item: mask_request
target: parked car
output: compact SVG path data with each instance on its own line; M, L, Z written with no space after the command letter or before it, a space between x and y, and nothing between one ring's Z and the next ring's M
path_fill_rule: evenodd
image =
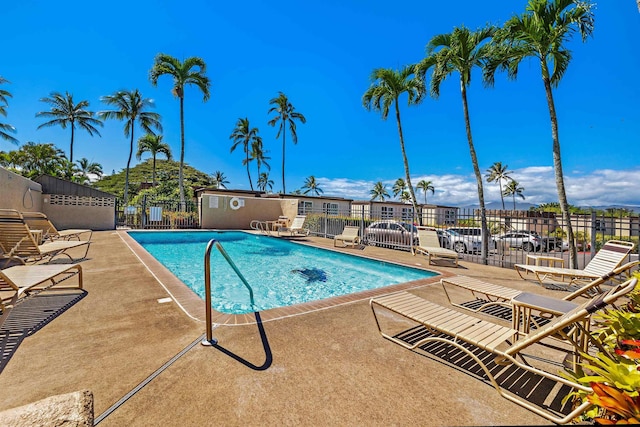
M440 242L440 247L450 249L451 247L451 241L446 231L439 229L436 230L438 236L439 244Z
M521 249L527 252L539 251L543 248L542 239L537 233L525 231L515 231L511 232L507 232L496 237L497 243L503 242L508 244L512 248Z
M470 253L481 252L482 248L482 230L478 227L452 227L445 230L445 232L449 240L449 247L459 253ZM490 238L488 247L491 251L496 248L495 240L489 236Z
M374 222L364 229L364 235L368 245L391 246L404 246L409 247L413 243L414 247L418 245L418 238L417 229L413 224L391 220L383 220Z

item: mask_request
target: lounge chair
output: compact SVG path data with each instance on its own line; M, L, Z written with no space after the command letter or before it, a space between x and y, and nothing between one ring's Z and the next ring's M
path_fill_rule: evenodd
M0 315L0 327L4 323L10 312L14 307L28 298L56 286L55 289L83 289L82 269L80 265L76 264L71 265L67 264L59 265L20 265L0 270L0 309L2 312ZM78 276L78 286L57 286L60 283L76 275Z
M354 247L360 243L359 230L361 229L357 226L345 226L341 234L334 236L334 247L336 247L339 240L343 243L343 247L347 247L348 242Z
M418 246L414 248L414 255L417 253L421 253L427 256L429 265L433 259L444 259L453 261L456 267L458 266L458 253L454 250L443 248L440 245L436 229L418 229L418 238L419 242Z
M307 236L311 233L309 229L303 227L306 219L306 215L297 215L292 221L291 226L279 226L277 232L279 237L285 234L291 237L303 236Z
M43 240L51 240L51 241L59 239L66 240L76 239L77 240L81 240L80 235L88 233L87 241L91 240L93 230L89 229L72 229L58 230L45 214L38 212L22 212L23 218L30 230L41 230L43 234L42 236Z
M528 294L528 299L544 298L551 302L553 298L545 297L500 285L485 282L475 278L463 276L454 276L441 279L441 284L450 303L455 306L475 312L480 312L492 306L501 306L511 308L514 298L519 298L523 294ZM623 265L583 286L579 287L556 302L550 314L561 314L575 307L576 303L570 302L580 297L592 297L596 294L602 292L601 286L609 281L617 279L619 275L624 274L625 281L630 278L632 269L640 264L640 261L633 261ZM448 291L448 287L460 288L470 291L475 300L460 303L454 302Z
M534 344L544 344L541 340L549 338L560 338L567 349L560 353L580 355L587 348L587 344L600 344L587 332L591 314L611 304L634 289L637 282L637 278L633 278L577 306L563 315L552 319L550 322L526 335L521 336L518 330L435 304L408 292L401 292L372 299L370 303L379 332L383 337L413 351L428 343L445 343L473 359L480 366L491 383L501 396L547 419L560 424L567 423L591 407L591 403L587 401L572 409L569 414L564 414L530 403L528 394L519 395L501 387L497 378L506 372L498 367L518 368L530 376L537 376L588 393L592 392L592 389L567 378L557 375L558 366L556 365L548 371L540 367L541 363L537 363L535 368L528 361ZM414 342L410 343L402 340L399 336L384 332L376 312L382 309L397 314L426 328L427 332ZM491 361L486 359L478 354L478 349L484 350L494 356L492 361L499 366L488 366ZM391 316L384 316L385 325L393 321ZM514 341L514 337L520 338Z
M561 280L570 279L569 285L594 280L609 273L619 266L629 254L635 245L635 243L615 240L608 240L598 252L582 270L549 266L541 266L525 264L515 264L514 267L522 279L525 279L522 273L534 273L541 286L544 280L549 279Z
M25 262L46 260L49 261L57 255L64 255L74 260L66 251L70 249L84 246L86 249L84 255L78 259L86 258L91 241L71 241L59 240L42 244L36 241L31 231L24 221L22 215L18 211L10 209L0 209L0 242L5 252L4 256L8 258L15 257L19 257Z

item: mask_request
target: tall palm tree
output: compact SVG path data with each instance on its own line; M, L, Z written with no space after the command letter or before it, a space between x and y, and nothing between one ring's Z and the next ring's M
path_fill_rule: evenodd
M83 100L75 104L73 100L73 95L68 92L63 95L58 92L52 92L49 97L43 98L39 100L52 106L50 110L36 113L36 117L50 118L50 120L38 126L37 130L44 127L59 126L64 130L68 125L71 129L71 136L69 157L69 161L73 163L73 150L74 138L76 126L87 131L90 136L96 135L101 136L96 126L102 127L104 122L94 117L94 113L85 109L89 106L88 100Z
M553 88L558 86L571 60L571 52L564 46L575 33L579 33L583 42L593 33L594 21L593 5L587 0L529 0L524 14L514 16L507 21L495 39L500 43L493 60L489 62L486 72L486 79L491 85L496 68L506 70L509 78L516 79L520 62L527 58L534 58L539 62L550 118L554 167L556 184L560 205L569 243L569 261L571 268L577 268L577 256L570 216L569 205L566 194L562 165L557 115L553 95Z
M14 137L8 134L10 133L15 133L16 129L12 125L4 123L0 123L0 139L3 139L17 145L20 142ZM0 89L0 115L5 116L7 115L6 110L7 105L8 107L8 102L7 98L12 97L11 93L4 89ZM0 76L0 84L9 83L9 81Z
M319 186L314 176L309 176L309 177L305 179L304 185L302 187L305 191L304 190L303 194L307 194L310 192L314 193L317 197L321 193L323 193L323 191Z
M402 178L398 178L395 182L392 188L393 196L396 197L403 194L407 190L407 186L406 181Z
M417 188L423 191L424 195L424 200L425 206L427 203L427 192L431 191L432 195L434 194L435 190L432 181L424 180L420 180L417 185Z
M260 171L262 164L270 171L271 168L267 161L271 159L270 157L266 156L267 151L264 151L262 138L258 138L252 142L251 147L251 151L250 155L251 159L256 161L258 177L262 176Z
M375 183L373 188L370 192L372 201L378 199L381 201L385 201L385 197L386 198L390 197L385 185L380 181L379 181Z
M488 27L475 31L471 31L463 26L455 28L452 33L436 35L429 41L426 47L427 57L416 66L416 73L423 78L429 68L433 68L430 84L431 95L435 98L439 97L441 83L455 72L459 73L460 86L467 139L474 172L476 178L481 217L482 237L482 264L488 264L488 231L482 178L473 141L467 98L467 88L470 84L473 67L482 67L488 56L490 47L488 43L496 31L494 27Z
M408 96L408 106L420 103L426 92L423 80L414 78L414 66L405 66L400 71L396 70L380 68L373 70L370 78L371 84L363 96L362 101L365 108L369 111L373 111L380 112L383 120L387 119L391 105L394 107L400 142L401 151L404 165L406 184L411 196L413 206L414 214L417 213L417 203L410 177L409 165L406 153L400 114L399 99L405 92ZM419 214L419 219L423 216Z
M509 165L504 165L500 162L494 162L491 167L487 171L486 178L488 182L497 182L499 186L500 193L502 205L502 209L505 210L505 206L503 194L503 189L502 184L503 180L508 182L511 178L509 175L513 172L507 170Z
M222 171L215 171L213 177L214 185L218 188L222 188L227 189L226 184L230 183L229 182Z
M101 178L103 174L102 166L98 163L94 162L90 162L87 158L81 158L80 160L76 161L77 165L77 171L76 175L79 177L80 183L84 183L90 181L89 174L95 175L99 178Z
M268 126L275 126L279 123L278 131L276 137L277 140L282 134L282 178L283 194L286 194L285 179L285 138L286 134L285 129L288 125L293 144L297 144L296 119L303 124L307 123L304 115L296 111L295 108L283 92L279 92L278 97L270 99L269 104L274 106L269 109L268 114L275 113L275 117L268 121Z
M264 172L262 172L259 176L257 184L257 186L259 190L264 192L271 191L273 187L274 182L270 179L268 173Z
M184 89L185 85L194 85L200 89L203 94L203 102L208 101L210 94L210 81L206 74L206 64L203 59L196 57L189 57L182 62L174 57L160 52L155 58L154 63L149 73L149 79L153 86L157 86L157 82L160 76L165 75L170 75L173 79L173 85L172 92L174 96L179 98L180 112L181 148L179 172L179 193L182 206L184 206L185 199L183 177L185 143L184 128Z
M404 190L406 191L402 191L400 195L400 201L404 203L408 203L412 202L411 195L408 191Z
M519 184L515 179L511 179L504 188L503 192L505 196L513 196L513 210L516 211L516 204L515 197L518 196L524 200L526 199L523 193L525 189L521 186Z
M233 152L239 145L243 145L243 150L245 154L245 158L242 165L246 165L249 182L252 191L254 190L250 172L249 163L254 158L250 155L255 144L262 145L262 140L258 133L258 128L250 126L248 118L239 118L233 131L229 138L233 141L230 152Z
M139 161L144 153L149 152L152 156L153 161L152 168L152 184L154 188L156 185L156 158L158 154L164 154L167 160L172 160L172 155L170 146L166 143L163 142L163 136L149 133L138 139L138 149L136 155L136 157Z
M104 103L115 107L114 110L99 111L98 115L102 120L113 119L125 121L124 130L125 136L130 136L130 146L125 177L124 202L126 207L128 201L129 170L134 147L134 131L137 120L140 127L147 133L154 134L153 128L161 132L160 114L146 110L154 106L153 100L148 98L144 98L138 89L130 91L119 90L112 95L103 96L100 100Z

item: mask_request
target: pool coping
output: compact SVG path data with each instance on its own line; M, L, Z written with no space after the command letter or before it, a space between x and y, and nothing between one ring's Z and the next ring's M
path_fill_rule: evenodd
M359 254L349 254L354 256L427 271L437 273L433 277L392 285L314 301L260 311L261 323L310 313L356 302L387 294L421 287L439 282L442 278L455 275L448 272L435 270L405 263ZM205 301L193 291L148 252L134 239L129 235L128 231L153 232L161 231L168 232L177 232L192 231L199 232L222 231L239 231L251 234L256 233L249 230L195 230L117 230L118 235L184 313L191 318L199 322L205 322ZM216 326L236 326L256 324L255 313L241 314L227 314L211 309L212 323ZM319 248L343 254L346 252L326 247L318 246L305 239L295 239L296 243Z

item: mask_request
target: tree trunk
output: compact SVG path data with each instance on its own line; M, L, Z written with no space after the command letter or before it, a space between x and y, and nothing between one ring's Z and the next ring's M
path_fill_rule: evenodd
M156 183L156 178L155 180L156 172L156 154L153 155L153 159L152 178L152 185L155 189Z
M184 153L185 151L184 128L184 99L182 95L180 98L180 117L181 139L181 149L179 171L179 190L181 209L183 211L186 209L185 204L185 196L183 178Z
M489 248L488 244L489 240L488 238L489 234L487 224L486 211L484 199L482 176L478 164L476 153L473 142L467 101L466 88L462 75L460 78L461 91L466 131L473 167L477 182L479 203L481 216L482 240L481 258L484 265L488 265L488 254Z
M128 204L128 195L129 177L130 163L132 158L134 139L134 127L135 123L132 119L131 126L131 131L130 150L128 158L125 177L125 181L124 198L125 208Z
M285 179L285 135L286 137L285 128L285 123L283 118L282 124L283 140L282 151L283 155L282 160L282 179L283 191L282 189L283 194L286 194Z
M73 121L71 123L71 132L70 151L70 157L69 159L72 164L73 162L73 151L74 135L75 125Z
M549 75L548 69L545 60L541 60L543 79L550 116L553 144L553 156L556 184L563 221L567 231L567 237L569 245L569 268L578 268L577 261L577 253L574 241L574 236L564 182L561 157L557 118Z
M248 145L246 145L245 148L246 158L247 172L251 190L252 192L254 189L252 184L251 175L250 177L249 158Z
M501 182L501 178L499 178L499 184L500 194L501 198L502 210L505 210L505 204L503 196L503 190Z
M396 97L395 102L395 106L397 123L403 160L406 178L406 182L411 196L411 200L413 208L414 216L418 214L417 205L417 201L415 196L413 187L411 183L410 177L410 173L408 161L406 154L401 123L399 107L398 99ZM421 217L420 222L421 224Z

